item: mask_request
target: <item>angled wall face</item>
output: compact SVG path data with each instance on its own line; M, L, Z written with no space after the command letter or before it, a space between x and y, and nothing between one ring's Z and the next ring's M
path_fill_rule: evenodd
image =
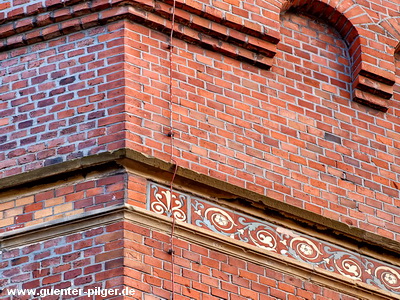
M5 292L12 289L130 288L134 295L117 294L113 299L167 299L175 296L187 299L259 299L271 297L295 299L400 299L399 239L400 189L399 53L398 6L387 0L382 11L381 4L352 1L216 1L155 1L135 0L91 1L61 0L35 1L7 0L0 4L0 283L3 289L0 299L11 299Z
M1 143L1 177L5 177L45 166L104 151L114 150L124 146L124 62L123 23L116 23L112 25L82 30L46 41L1 52L1 67L2 71L1 86L1 116L2 120Z

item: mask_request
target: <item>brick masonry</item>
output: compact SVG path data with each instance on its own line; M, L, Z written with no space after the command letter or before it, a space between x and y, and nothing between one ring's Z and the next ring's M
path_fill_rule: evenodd
M243 237L251 238L252 233L233 229L226 233L223 216L233 218L236 225L245 219L245 223L252 222L270 229L275 225L211 203L191 194L174 192L174 201L168 201L169 188L154 184L143 177L118 169L110 169L102 172L82 173L86 176L72 176L61 181L48 180L45 184L31 186L19 191L13 190L3 194L2 206L20 205L13 209L7 209L3 212L16 223L14 227L3 224L2 230L5 234L1 240L1 284L3 289L28 288L40 289L77 288L85 289L102 288L133 288L136 292L132 299L167 299L171 297L171 256L168 252L171 246L169 227L156 230L140 224L140 219L136 216L125 222L109 221L99 212L123 204L118 198L123 192L125 201L136 207L141 207L161 214L175 213L177 222L190 223L231 239L244 242ZM284 227L275 232L271 231L277 246L276 251L266 245L269 240L265 238L258 259L247 260L220 250L221 239L211 248L204 245L197 236L194 240L174 237L174 296L190 299L268 299L272 297L292 299L314 299L315 295L323 299L362 299L353 294L330 289L304 277L276 269L275 265L265 267L265 254L278 251L280 255L298 260L315 266L316 271L325 267L330 273L335 266L337 274L361 282L371 281L372 287L397 294L398 287L391 282L396 274L396 266L345 249L303 234L285 230L295 235L279 240L280 235L285 236ZM70 217L81 218L81 222L93 220L97 218L110 225L81 225ZM315 244L321 257L297 256L302 251L309 252ZM45 206L46 210L38 209L34 212L36 223L30 220L22 221L37 205ZM360 263L360 269L345 267L350 263ZM222 216L209 218L208 213L224 212ZM11 215L14 210L20 210L26 214ZM83 205L83 208L71 210L72 205ZM150 224L157 227L160 221L151 220ZM251 244L260 247L256 237ZM0 299L11 299L2 292ZM217 231L213 223L222 225ZM65 222L66 217L70 218L71 225ZM382 279L389 279L389 284L385 283ZM26 230L21 239L21 230ZM384 256L385 262L391 256ZM157 207L166 208L162 212ZM12 239L20 239L13 244ZM34 231L27 231L34 226Z
M1 116L2 124L1 149L3 176L7 176L101 151L114 149L123 146L123 115L124 105L122 97L123 83L122 67L123 59L122 24L111 25L111 34L106 27L100 27L55 39L47 43L42 43L2 53L1 63L2 71L2 109ZM113 40L110 45L109 39Z
M293 1L238 1L176 0L175 27L171 22L171 1L129 0L78 1L74 0L2 0L0 4L0 178L4 180L32 171L116 149L129 148L168 162L172 159L179 166L350 226L400 243L400 133L399 44L400 39L399 4L393 1L341 1L337 0ZM146 200L146 178L116 168L87 174L79 174L64 181L1 194L0 232L6 233L124 203L144 208ZM182 257L179 291L183 298L227 298L231 299L280 297L289 299L310 298L310 291L328 299L344 299L342 295L316 285L306 287L305 283L289 285L283 278L288 274L261 275L247 274L255 281L239 284L233 269L230 276L221 275L222 265L217 270L207 269L207 276L196 272L187 290L185 281L199 261L207 261L212 250L198 247L203 256L191 261ZM144 289L132 283L145 299L169 298L168 267L166 271L139 271L152 283ZM258 291L254 284L270 283L267 291ZM4 258L0 263L10 269L14 264ZM171 52L169 46L170 28L174 29ZM170 75L172 79L172 96L168 95ZM33 273L19 283L34 280ZM183 241L182 249L190 249L190 245ZM227 286L223 295L219 295L222 285Z
M33 189L27 188L18 192L14 191L10 194L4 193L1 200L2 209L0 213L0 232L9 231L31 226L54 220L98 209L121 204L124 202L127 176L123 171L114 170L109 173L94 173L83 176L78 176L70 178L59 184L43 185L39 185Z
M345 42L334 29L305 16L300 17L288 12L282 16L278 50L271 70L265 70L180 40L175 40L173 59L173 118L176 160L180 165L318 213L398 240L396 217L398 213L398 126L397 94L389 101L390 109L385 113L351 102L352 76L352 59ZM168 36L148 28L124 20L104 26L81 30L44 41L2 52L2 111L1 161L3 177L63 161L125 146L167 160L170 153L168 93ZM77 16L85 11L84 7L74 6ZM327 136L334 137L342 143L332 142ZM5 11L10 15L14 11L10 8ZM103 8L100 4L90 11ZM358 9L367 10L359 4Z
M57 238L51 238L45 241L1 252L1 278L0 283L3 289L52 289L63 289L81 287L84 291L89 287L93 289L97 287L104 289L122 287L124 283L123 278L123 265L121 256L123 252L123 224L118 223L91 229ZM0 299L14 299L14 298L0 295ZM17 299L32 299L30 295ZM86 295L74 299L89 299ZM51 295L46 297L50 299Z

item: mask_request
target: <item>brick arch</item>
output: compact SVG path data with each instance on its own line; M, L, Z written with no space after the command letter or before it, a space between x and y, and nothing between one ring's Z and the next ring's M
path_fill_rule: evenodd
M355 25L368 24L372 24L373 21L365 11L357 5L349 1L331 0L282 0L282 6L281 13L289 9L294 9L323 20L336 29L351 48L355 42L355 49L353 49L353 53L362 53L364 45L360 42L358 29Z
M359 6L351 1L331 0L278 0L281 6L280 9L282 13L288 10L295 10L325 21L327 23L336 29L348 45L351 59L352 69L353 91L353 100L366 105L386 112L389 107L389 100L393 94L393 86L395 82L394 56L381 53L369 46L369 39L377 41L377 36L382 34L371 29L375 23L365 11Z

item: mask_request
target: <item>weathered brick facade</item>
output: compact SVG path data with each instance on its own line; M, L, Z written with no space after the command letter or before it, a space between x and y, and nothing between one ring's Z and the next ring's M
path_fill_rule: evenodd
M108 299L400 299L400 4L395 0L211 0L0 0L0 275L1 299L41 299L33 296L9 296L6 291L14 289L133 288L136 295L107 296ZM89 299L83 295L64 299ZM60 299L53 295L43 299Z

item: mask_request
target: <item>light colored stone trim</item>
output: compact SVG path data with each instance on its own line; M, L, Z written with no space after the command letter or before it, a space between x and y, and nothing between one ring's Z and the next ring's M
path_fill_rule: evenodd
M174 183L174 188L201 196L244 213L271 221L331 242L347 248L357 250L361 253L376 257L380 256L386 261L392 257L399 257L400 251L400 243L396 241L322 216L314 213L273 199L191 170L178 167ZM28 172L0 179L0 189L1 193L24 186L32 186L42 184L48 184L56 181L67 174L71 175L83 172L106 165L118 168L125 168L129 172L151 179L159 183L168 185L175 169L175 165L130 149L123 148L112 152L107 152L57 164Z
M221 252L228 255L291 275L360 299L370 300L379 299L400 299L398 295L384 291L373 286L344 277L318 268L314 268L307 264L273 253L263 251L258 248L240 241L234 240L189 224L177 221L175 224L174 237L198 245ZM45 223L30 228L22 229L0 235L0 249L8 249L46 240L57 237L113 223L124 220L153 230L169 234L171 230L171 218L153 213L147 210L129 205L127 205L94 211L64 219Z

